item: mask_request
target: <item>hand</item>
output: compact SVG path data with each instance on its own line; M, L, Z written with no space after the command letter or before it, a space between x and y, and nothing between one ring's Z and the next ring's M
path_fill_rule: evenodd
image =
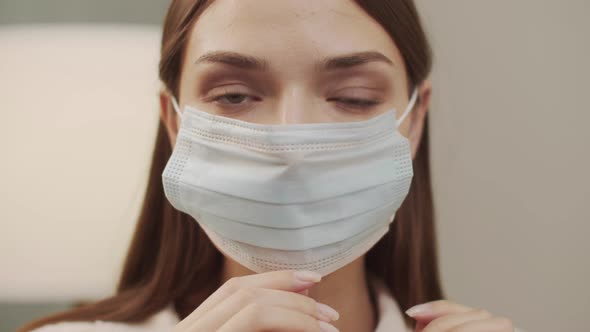
M306 271L275 271L264 273L232 278L221 286L187 317L175 326L173 332L195 332L202 331L237 332L279 331L284 332L294 331L317 332L337 332L338 330L328 322L338 319L338 313L327 305L318 303L313 299L306 296L307 289L320 281L321 275Z
M407 310L406 313L417 321L415 332L514 332L514 327L512 321L506 318L494 316L485 310L479 309L473 309L447 301L441 300L427 303L415 306Z

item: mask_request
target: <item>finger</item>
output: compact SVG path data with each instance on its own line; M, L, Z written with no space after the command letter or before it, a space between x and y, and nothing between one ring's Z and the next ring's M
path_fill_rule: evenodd
M303 331L310 332L338 332L338 330L332 325L296 311L280 307L275 307L256 304L249 304L246 308L235 315L220 328L217 332L229 332L242 331L247 332L270 331L293 332L299 332Z
M280 307L300 312L318 320L329 322L333 320L337 320L339 315L335 310L325 304L321 304L310 298L296 293L285 291L261 288L259 289L251 289L245 288L236 292L217 306L211 310L203 317L195 322L188 330L193 331L214 331L218 329L228 320L249 305L253 303L271 307Z
M309 296L309 289L307 289L303 290L296 293L306 296Z
M308 271L302 271L282 270L231 278L220 287L186 318L178 324L181 327L189 326L193 324L200 318L226 298L241 288L265 288L274 289L297 292L301 291L310 287L321 280L321 275Z
M435 301L429 302L415 306L407 310L406 314L415 319L420 323L427 324L431 321L439 317L451 314L468 312L473 309L459 304L444 300Z
M485 320L472 321L464 323L453 328L452 332L514 332L515 330L512 321L506 318L502 317L492 317L494 318L483 319Z
M473 321L477 321L493 317L488 311L482 310L472 310L467 312L447 315L435 319L429 323L427 325L423 330L416 330L422 332L437 332L448 331L455 327L468 322Z

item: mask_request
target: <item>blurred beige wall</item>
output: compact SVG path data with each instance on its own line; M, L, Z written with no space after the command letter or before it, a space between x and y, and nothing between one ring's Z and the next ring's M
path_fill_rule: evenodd
M587 41L590 24L585 18L590 9L587 1L549 1L417 0L435 50L434 95L431 117L432 159L442 274L447 295L453 300L511 317L526 331L585 331L590 305L589 225L590 169L590 113L583 100L588 90L590 47ZM99 298L113 291L143 193L157 119L157 55L159 32L156 27L126 26L80 27L59 27L47 28L0 28L0 147L3 156L0 165L0 300L30 301Z
M101 297L113 290L142 199L158 118L158 87L157 70L159 51L159 28L154 26L87 26L66 25L62 26L23 26L0 28L0 111L0 149L2 156L0 167L0 262L0 300L45 301Z
M590 19L590 2L583 0L552 1L546 0L495 1L473 0L417 0L431 36L435 52L434 93L432 111L432 146L434 186L443 279L448 296L452 299L513 317L519 326L528 331L589 331L587 319L590 314L590 209L590 108L587 103L590 72Z

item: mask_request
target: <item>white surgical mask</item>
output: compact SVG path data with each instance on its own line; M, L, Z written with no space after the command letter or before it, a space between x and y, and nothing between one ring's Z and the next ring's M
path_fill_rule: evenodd
M174 109L181 115L181 125L173 152L162 175L166 197L175 208L193 217L200 225L217 248L227 256L255 272L289 269L310 270L326 275L362 256L386 234L397 210L407 195L413 174L410 143L399 131L399 126L414 106L418 94L415 90L403 115L397 121L395 108L368 120L354 122L314 123L276 125L257 124L207 113L188 106L181 113L177 103L173 100Z

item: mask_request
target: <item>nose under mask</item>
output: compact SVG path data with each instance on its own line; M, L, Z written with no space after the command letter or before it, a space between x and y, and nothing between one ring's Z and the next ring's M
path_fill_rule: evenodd
M207 113L186 105L181 114L177 101L173 100L174 109L181 115L181 124L174 149L162 175L166 198L175 208L193 217L217 248L227 256L257 273L285 269L311 270L326 275L344 266L364 254L386 234L395 215L408 193L413 174L410 143L399 131L399 126L413 108L417 98L417 88L401 118L396 121L396 110L392 109L371 119L356 122L312 123L277 125L257 124Z

